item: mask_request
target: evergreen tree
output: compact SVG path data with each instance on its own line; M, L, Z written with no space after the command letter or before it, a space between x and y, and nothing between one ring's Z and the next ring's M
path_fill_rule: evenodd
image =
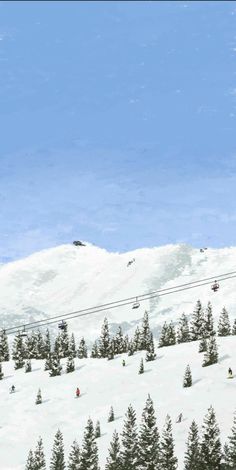
M9 361L10 357L9 353L9 349L7 335L4 329L0 330L0 362L7 361Z
M138 326L137 326L134 334L133 343L133 348L134 352L140 350L140 330Z
M222 470L229 470L234 468L230 463L229 451L229 447L227 443L225 443L223 450L222 458L221 467Z
M128 353L126 352L128 352L129 338L128 334L126 334L124 338L124 352Z
M115 429L113 435L112 440L110 444L109 452L109 456L107 458L107 462L105 468L105 470L121 470L122 468L120 448L119 438L118 434Z
M70 355L69 356L67 360L66 369L66 373L69 373L74 371L75 369L75 365L73 356L72 354Z
M78 444L76 440L74 440L73 445L72 443L70 454L69 454L67 470L80 470L80 449Z
M195 308L193 313L190 328L190 335L191 341L194 341L199 339L203 336L205 324L204 314L200 300L198 300Z
M233 323L232 330L232 335L236 335L236 318Z
M50 333L48 329L47 329L45 334L44 345L44 350L45 354L44 358L47 358L51 353L51 342Z
M122 435L122 442L121 457L122 467L121 465L122 470L127 470L136 469L138 466L138 440L136 420L136 414L134 410L130 404L126 414L126 418L124 424Z
M62 366L60 364L60 358L58 356L54 355L51 359L51 366L49 374L51 378L52 377L56 376L61 375Z
M149 312L145 311L142 322L141 331L140 329L139 348L141 350L146 350L150 343L150 332L151 334L149 323L149 318L148 313Z
M187 365L184 376L183 385L184 388L189 387L193 386L192 385L192 377L191 370L189 365Z
M95 341L92 347L91 352L91 356L89 357L94 358L98 358L99 356L97 341Z
M150 333L150 339L148 344L147 345L147 349L146 358L145 358L147 362L155 360L156 358L154 343L153 339L153 335L154 334Z
M32 371L31 360L29 359L27 359L25 365L25 372L27 373Z
M202 352L206 352L207 350L207 339L204 337L202 337L199 343L199 348L198 352L200 353Z
M83 358L87 358L87 347L84 339L83 337L80 341L78 351L78 358L82 359Z
M37 354L37 348L35 335L32 333L28 333L28 334L25 341L25 358L32 359L32 358L36 358Z
M114 412L113 407L111 407L109 413L108 418L108 422L110 422L114 421L115 417L114 419Z
M164 427L160 444L160 466L161 470L176 470L177 468L177 459L174 454L174 443L172 433L172 424L169 415L167 415L166 420Z
M128 356L132 356L134 353L134 347L133 340L131 339L128 344Z
M189 342L190 340L190 335L188 319L185 313L184 312L180 318L177 331L177 342L180 343Z
M161 334L159 340L159 347L169 346L172 345L176 344L176 337L175 330L173 322L170 322L168 325L167 322L165 322L162 328Z
M114 340L114 354L121 354L125 352L126 352L126 347L125 343L121 326L119 326L116 334Z
M156 421L154 409L153 402L149 394L142 415L142 419L139 438L139 470L156 470L158 467L160 455L159 454L160 451L159 446L159 435L158 430L156 425Z
M35 403L37 404L41 404L42 402L42 400L41 389L39 388L36 399Z
M101 437L101 435L100 422L98 421L96 422L95 431L95 438L97 438Z
M53 354L49 353L46 359L45 364L44 370L47 371L47 370L51 370L52 366L52 355Z
M46 470L46 466L45 457L44 453L43 446L42 438L40 437L38 442L37 445L36 449L34 453L34 470Z
M0 380L2 380L4 376L4 374L2 370L2 365L0 361Z
M221 452L220 433L219 428L217 424L214 410L211 406L208 410L208 412L204 419L202 434L202 439L200 453L201 470L220 470L221 466Z
M12 354L12 358L15 362L15 368L16 370L22 368L24 365L24 355L25 351L22 337L19 332L15 337L13 343Z
M108 323L107 318L105 318L102 327L102 329L99 341L99 348L98 346L99 357L104 358L108 357L110 344L109 326Z
M32 450L30 450L28 456L25 468L25 470L33 470L35 469L35 465L34 456Z
M216 341L215 336L211 336L208 341L207 344L207 349L204 355L203 363L202 365L203 367L208 366L214 364L218 362L218 350Z
M190 426L187 443L187 448L185 454L184 466L184 470L201 470L200 455L200 445L199 440L198 429L197 425L194 420Z
M113 340L111 340L109 345L107 359L110 360L114 359L114 344Z
M65 462L64 455L64 451L63 436L59 428L57 432L56 432L52 451L52 455L50 463L50 470L65 470L66 467Z
M77 354L76 351L76 347L74 334L72 332L71 337L69 343L69 351L71 355L72 355L74 359L75 358Z
M64 357L64 358L69 356L69 344L70 342L68 334L68 328L67 324L66 324L64 329L61 332L59 336L61 338L59 339L61 354L63 355L60 357Z
M208 302L204 318L203 329L202 336L204 336L208 338L213 335L215 335L214 327L214 323L212 311L212 306L210 302Z
M141 358L139 370L139 374L143 374L144 372L144 365L143 358Z
M36 353L34 357L37 359L43 359L46 357L45 354L45 343L42 335L40 331L41 330L37 330L35 334L34 333L35 341Z
M98 455L98 450L95 438L93 424L92 420L89 418L87 425L85 429L82 449L81 454L81 460L79 470L99 470Z
M228 439L229 439L229 442L227 452L227 462L231 469L232 468L236 468L236 412L234 415L233 426L231 430L231 434Z
M227 311L225 307L223 307L222 311L219 318L218 327L218 336L227 336L231 334L231 329L228 312Z

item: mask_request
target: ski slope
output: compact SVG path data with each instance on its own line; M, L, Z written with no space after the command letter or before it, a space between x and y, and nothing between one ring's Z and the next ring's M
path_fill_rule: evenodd
M108 448L114 430L122 431L124 415L130 402L137 411L138 423L149 392L154 402L159 431L161 431L167 412L173 420L173 431L176 447L176 453L179 459L179 470L183 470L183 458L189 426L194 418L200 426L209 405L213 405L222 433L223 443L230 431L235 407L236 379L227 380L227 372L229 365L236 373L236 358L235 353L236 337L218 338L219 350L219 363L205 368L201 366L203 355L198 353L198 342L157 349L157 359L153 362L145 363L145 374L138 375L139 363L145 352L139 352L130 358L125 354L110 361L103 359L76 359L76 370L72 373L50 378L48 372L44 371L44 361L32 360L32 372L25 374L24 369L15 371L12 362L2 364L5 376L0 383L0 414L1 470L23 470L29 449L35 448L38 435L42 436L48 465L49 463L54 436L59 426L64 436L66 458L74 437L81 443L85 424L89 416L95 421L100 419L102 436L98 440L101 470L103 470ZM193 387L186 389L181 386L187 361L190 365L193 378ZM106 423L110 406L114 406L115 422ZM39 386L42 392L43 404L34 405ZM181 411L184 415L183 423L175 424L177 416ZM78 385L81 390L81 398L75 398L75 390ZM16 387L16 394L9 394L9 388L14 383ZM122 357L126 358L127 366L122 368Z
M102 304L172 286L233 271L236 267L236 248L209 249L203 253L187 245L170 245L149 249L141 249L126 253L111 253L87 243L85 247L76 247L72 245L64 245L36 253L24 259L0 266L0 283L1 287L0 308L0 326L5 328L77 310ZM70 321L70 328L75 332L77 337L84 335L87 341L93 341L98 336L104 316L108 317L112 333L120 323L124 331L132 333L142 317L145 309L149 312L150 324L156 337L165 319L176 321L182 313L191 314L197 300L201 299L203 305L211 300L213 307L213 313L217 317L225 304L232 320L236 314L235 279L222 282L217 293L212 292L209 285L141 302L141 309L133 310L130 305ZM128 261L134 258L135 262L127 268Z

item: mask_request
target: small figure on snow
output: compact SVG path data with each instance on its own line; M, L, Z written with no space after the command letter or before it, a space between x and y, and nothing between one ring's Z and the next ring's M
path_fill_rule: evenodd
M14 393L15 391L15 387L13 384L10 389L10 393Z
M76 393L76 397L79 397L80 395L80 390L77 386Z
M125 367L126 363L124 359L122 361L122 366Z
M232 370L230 367L228 370L228 378L233 378L233 375Z
M177 419L176 423L180 423L182 421L183 415L184 414L180 413Z

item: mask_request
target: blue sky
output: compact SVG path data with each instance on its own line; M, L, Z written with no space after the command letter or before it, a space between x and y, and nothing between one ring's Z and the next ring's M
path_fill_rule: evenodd
M110 250L123 251L146 246L150 247L168 243L186 243L218 247L235 244L236 218L236 2L165 2L69 2L0 2L0 260L5 261L25 256L37 250L82 238Z

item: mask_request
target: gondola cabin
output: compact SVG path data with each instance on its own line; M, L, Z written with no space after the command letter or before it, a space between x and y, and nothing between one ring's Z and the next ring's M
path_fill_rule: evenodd
M211 288L215 293L219 288L219 283L216 281L212 284Z

